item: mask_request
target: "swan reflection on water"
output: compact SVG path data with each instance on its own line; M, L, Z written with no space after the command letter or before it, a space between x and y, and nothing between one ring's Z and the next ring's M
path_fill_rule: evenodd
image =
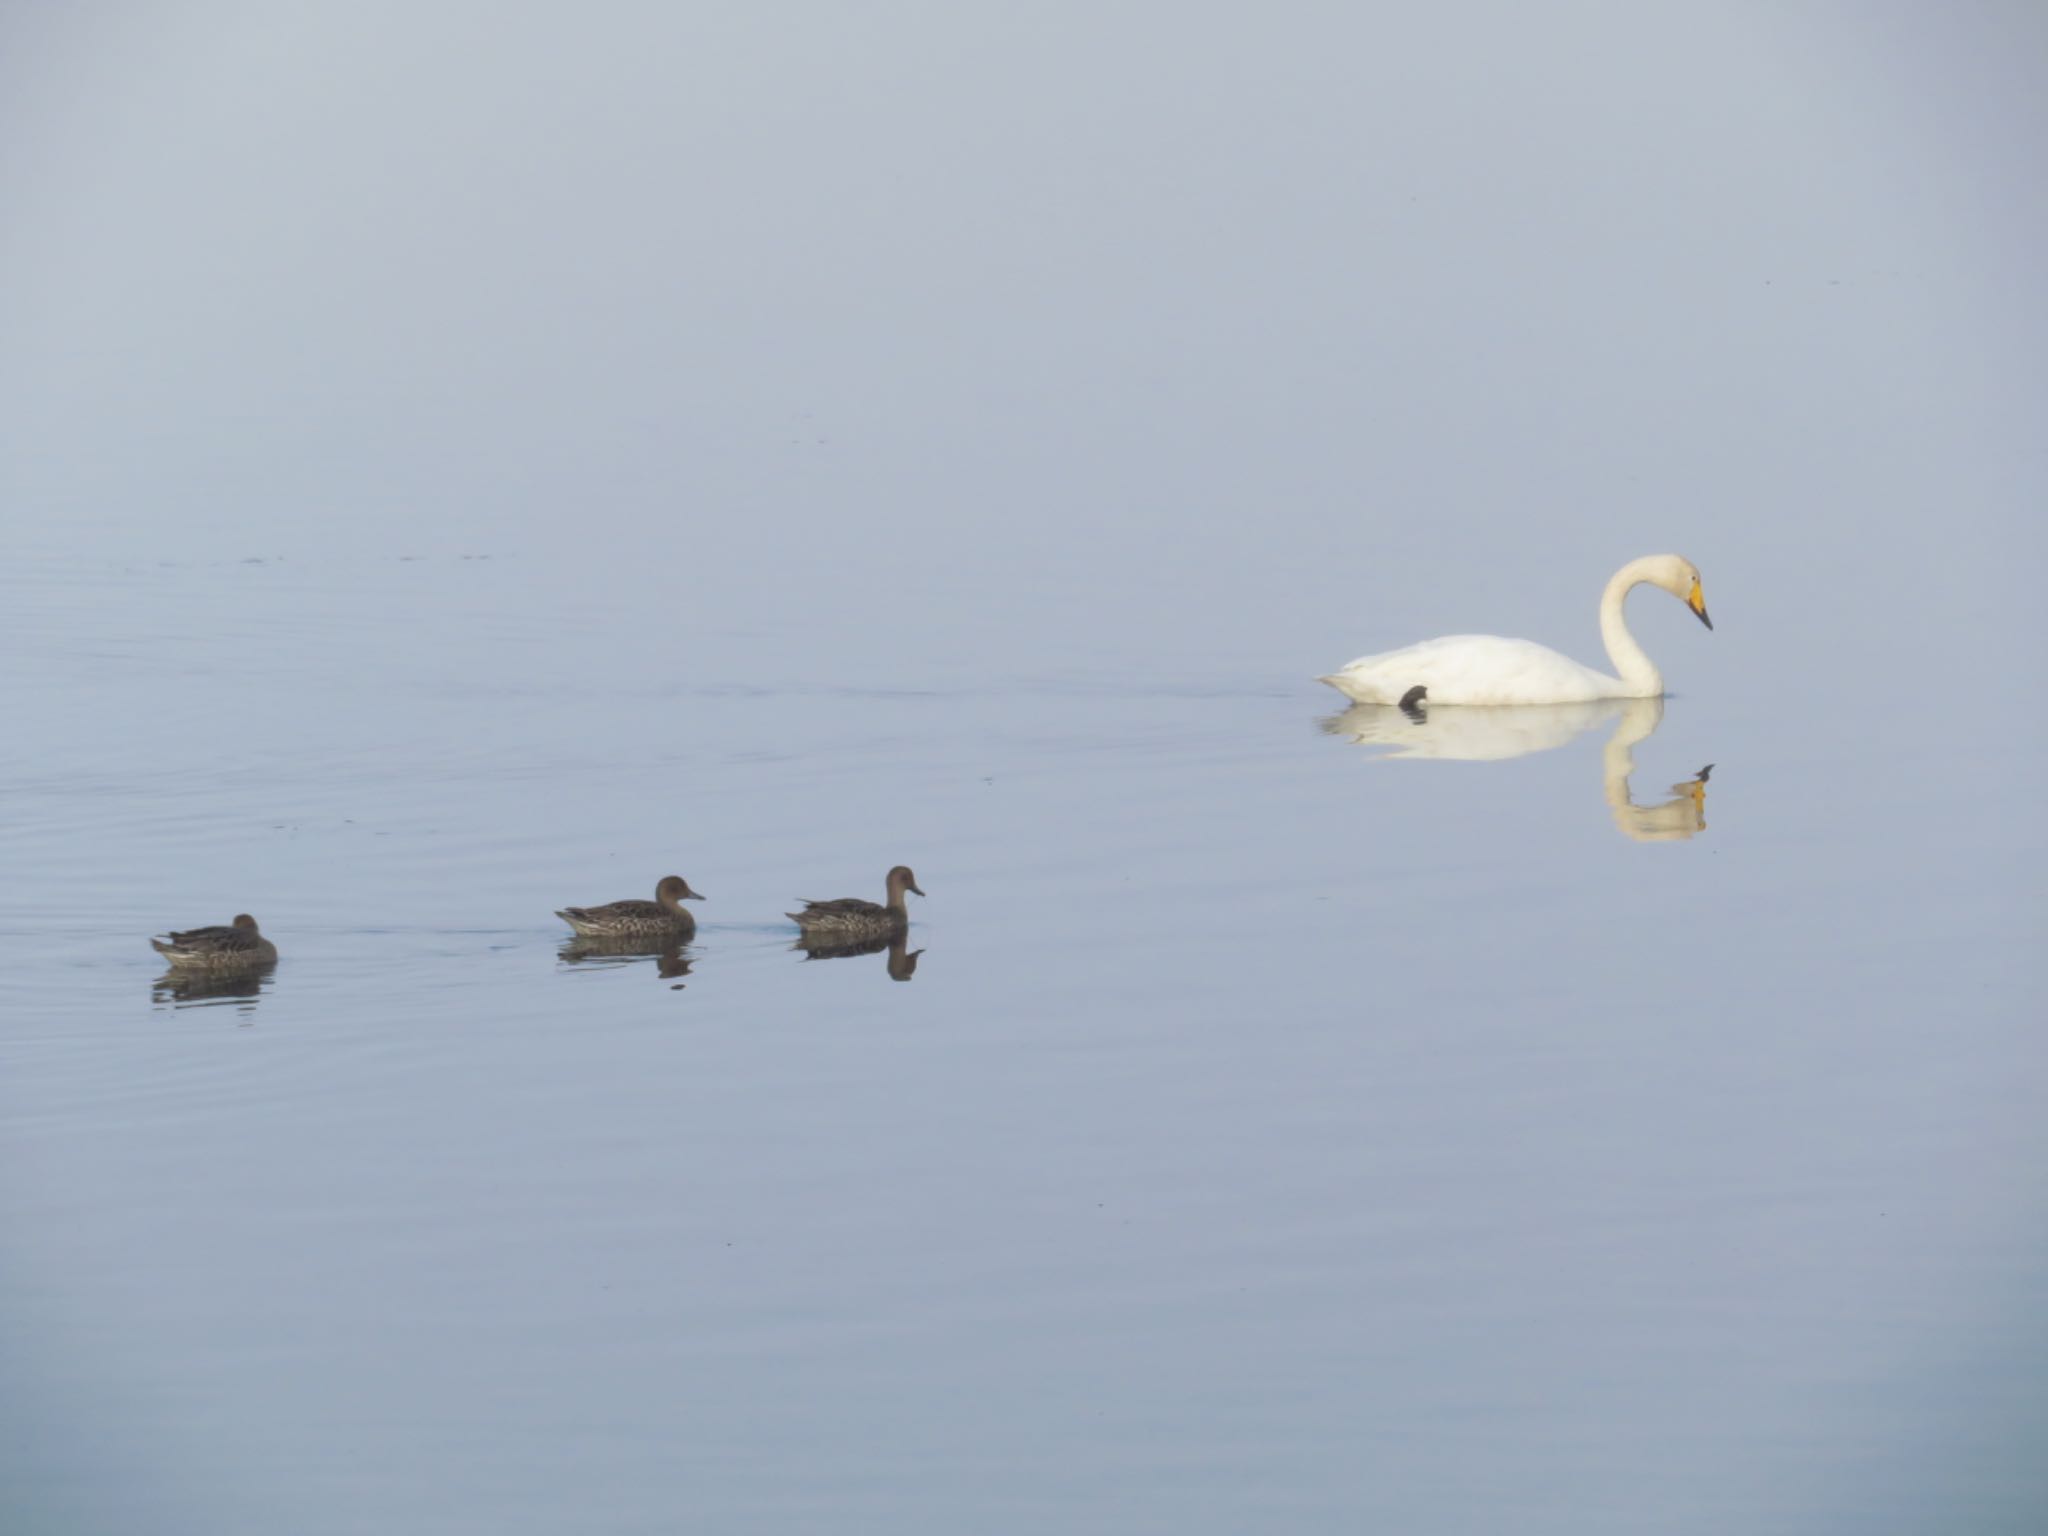
M1663 699L1599 700L1557 705L1493 707L1469 706L1430 708L1425 701L1406 706L1359 704L1321 722L1325 732L1379 751L1379 757L1468 761L1499 761L1557 748L1612 720L1616 725L1602 752L1603 794L1617 827L1628 837L1642 842L1687 840L1705 829L1704 803L1710 764L1694 778L1671 787L1673 798L1647 807L1635 804L1629 787L1634 748L1656 731L1663 714Z
M789 948L804 954L806 960L836 959L883 953L888 957L885 963L888 976L894 981L907 982L913 979L923 948L912 951L907 949L907 935L900 933L892 938L879 938L847 943L795 942Z
M276 962L258 967L220 971L189 967L173 967L152 982L152 1002L159 1007L176 1008L233 1005L242 1013L253 1012L262 990L270 984L276 968Z
M624 968L652 958L658 978L675 983L674 990L682 990L681 979L691 973L693 960L684 953L686 946L679 943L643 938L605 938L582 936L568 940L558 951L563 964L601 969Z

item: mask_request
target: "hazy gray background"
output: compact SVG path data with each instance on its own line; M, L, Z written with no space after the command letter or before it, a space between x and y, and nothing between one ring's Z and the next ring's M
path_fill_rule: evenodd
M184 6L0 10L0 798L3 1472L25 1530L816 1530L2037 1531L2048 1248L2041 1194L2039 707L2048 20L2035 5L1726 7ZM1631 616L1676 694L1631 783L1641 803L1712 759L1705 832L1676 846L1625 841L1604 802L1600 740L1495 765L1381 764L1315 725L1341 702L1308 679L1358 653L1464 628L1532 636L1599 662L1593 600L1621 560L1668 547L1700 562L1716 632L1649 592ZM713 897L688 982L558 965L551 907L641 893L672 868ZM906 987L871 960L798 964L775 917L793 896L864 892L899 858L919 867L926 960ZM259 998L176 1009L140 936L252 908L287 956Z
M1409 632L1378 620L1403 587L1442 591L1428 622L1583 642L1582 595L1627 555L1671 545L1699 560L1732 624L1692 680L1752 686L1901 668L1888 693L2004 673L1979 632L1930 633L1912 603L1967 592L1987 622L2039 552L2042 189L2032 171L2048 25L2034 6L1894 7L1291 7L1251 14L1199 7L368 6L15 9L4 48L6 436L10 522L57 546L225 554L550 550L593 534L631 543L650 609L713 606L798 631L889 625L846 661L933 655L976 630L1025 668L1122 644L1170 678L1225 656L1295 676ZM558 582L588 581L613 551L585 546ZM1918 574L1915 591L1884 588L1885 554Z

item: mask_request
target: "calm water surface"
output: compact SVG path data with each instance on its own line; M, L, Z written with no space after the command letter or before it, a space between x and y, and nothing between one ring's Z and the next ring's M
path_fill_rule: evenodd
M0 1459L26 1530L200 1532L920 1531L2034 1531L2048 1403L2039 1052L2030 949L2042 913L2014 812L2038 771L2022 741L1873 697L1683 688L1692 623L1637 602L1681 689L1668 703L1489 722L1353 711L1305 679L1349 653L1232 660L1227 636L1168 667L1109 641L998 661L963 623L886 648L875 667L711 600L650 619L630 556L542 575L538 556L209 561L30 558L4 577L13 655L0 674L5 849ZM707 893L696 943L668 957L566 957L553 907L647 894L670 871ZM806 960L780 916L797 896L873 895L899 860L926 888L907 952ZM247 909L284 952L274 975L214 992L166 983L144 936Z

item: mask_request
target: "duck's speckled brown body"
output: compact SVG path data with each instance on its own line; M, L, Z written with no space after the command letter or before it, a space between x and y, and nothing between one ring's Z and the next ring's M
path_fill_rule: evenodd
M798 924L806 943L840 944L868 940L885 940L905 933L909 924L905 899L905 891L924 896L910 867L898 865L889 871L886 881L887 900L884 905L853 897L814 902L806 899L803 911L785 914Z
M702 895L691 889L682 877L672 875L659 881L653 901L629 899L592 907L567 907L556 912L580 936L602 939L648 939L688 940L695 932L695 918L679 904L685 899L702 900Z
M273 963L279 958L274 944L262 935L254 918L247 914L238 914L229 925L170 932L161 938L151 938L150 943L173 967L216 970L249 969Z

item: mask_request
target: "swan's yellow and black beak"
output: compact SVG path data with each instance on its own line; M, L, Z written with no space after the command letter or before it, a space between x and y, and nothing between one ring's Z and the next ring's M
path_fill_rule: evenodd
M1713 626L1704 603L1702 584L1696 576L1686 601L1688 606L1711 632Z

